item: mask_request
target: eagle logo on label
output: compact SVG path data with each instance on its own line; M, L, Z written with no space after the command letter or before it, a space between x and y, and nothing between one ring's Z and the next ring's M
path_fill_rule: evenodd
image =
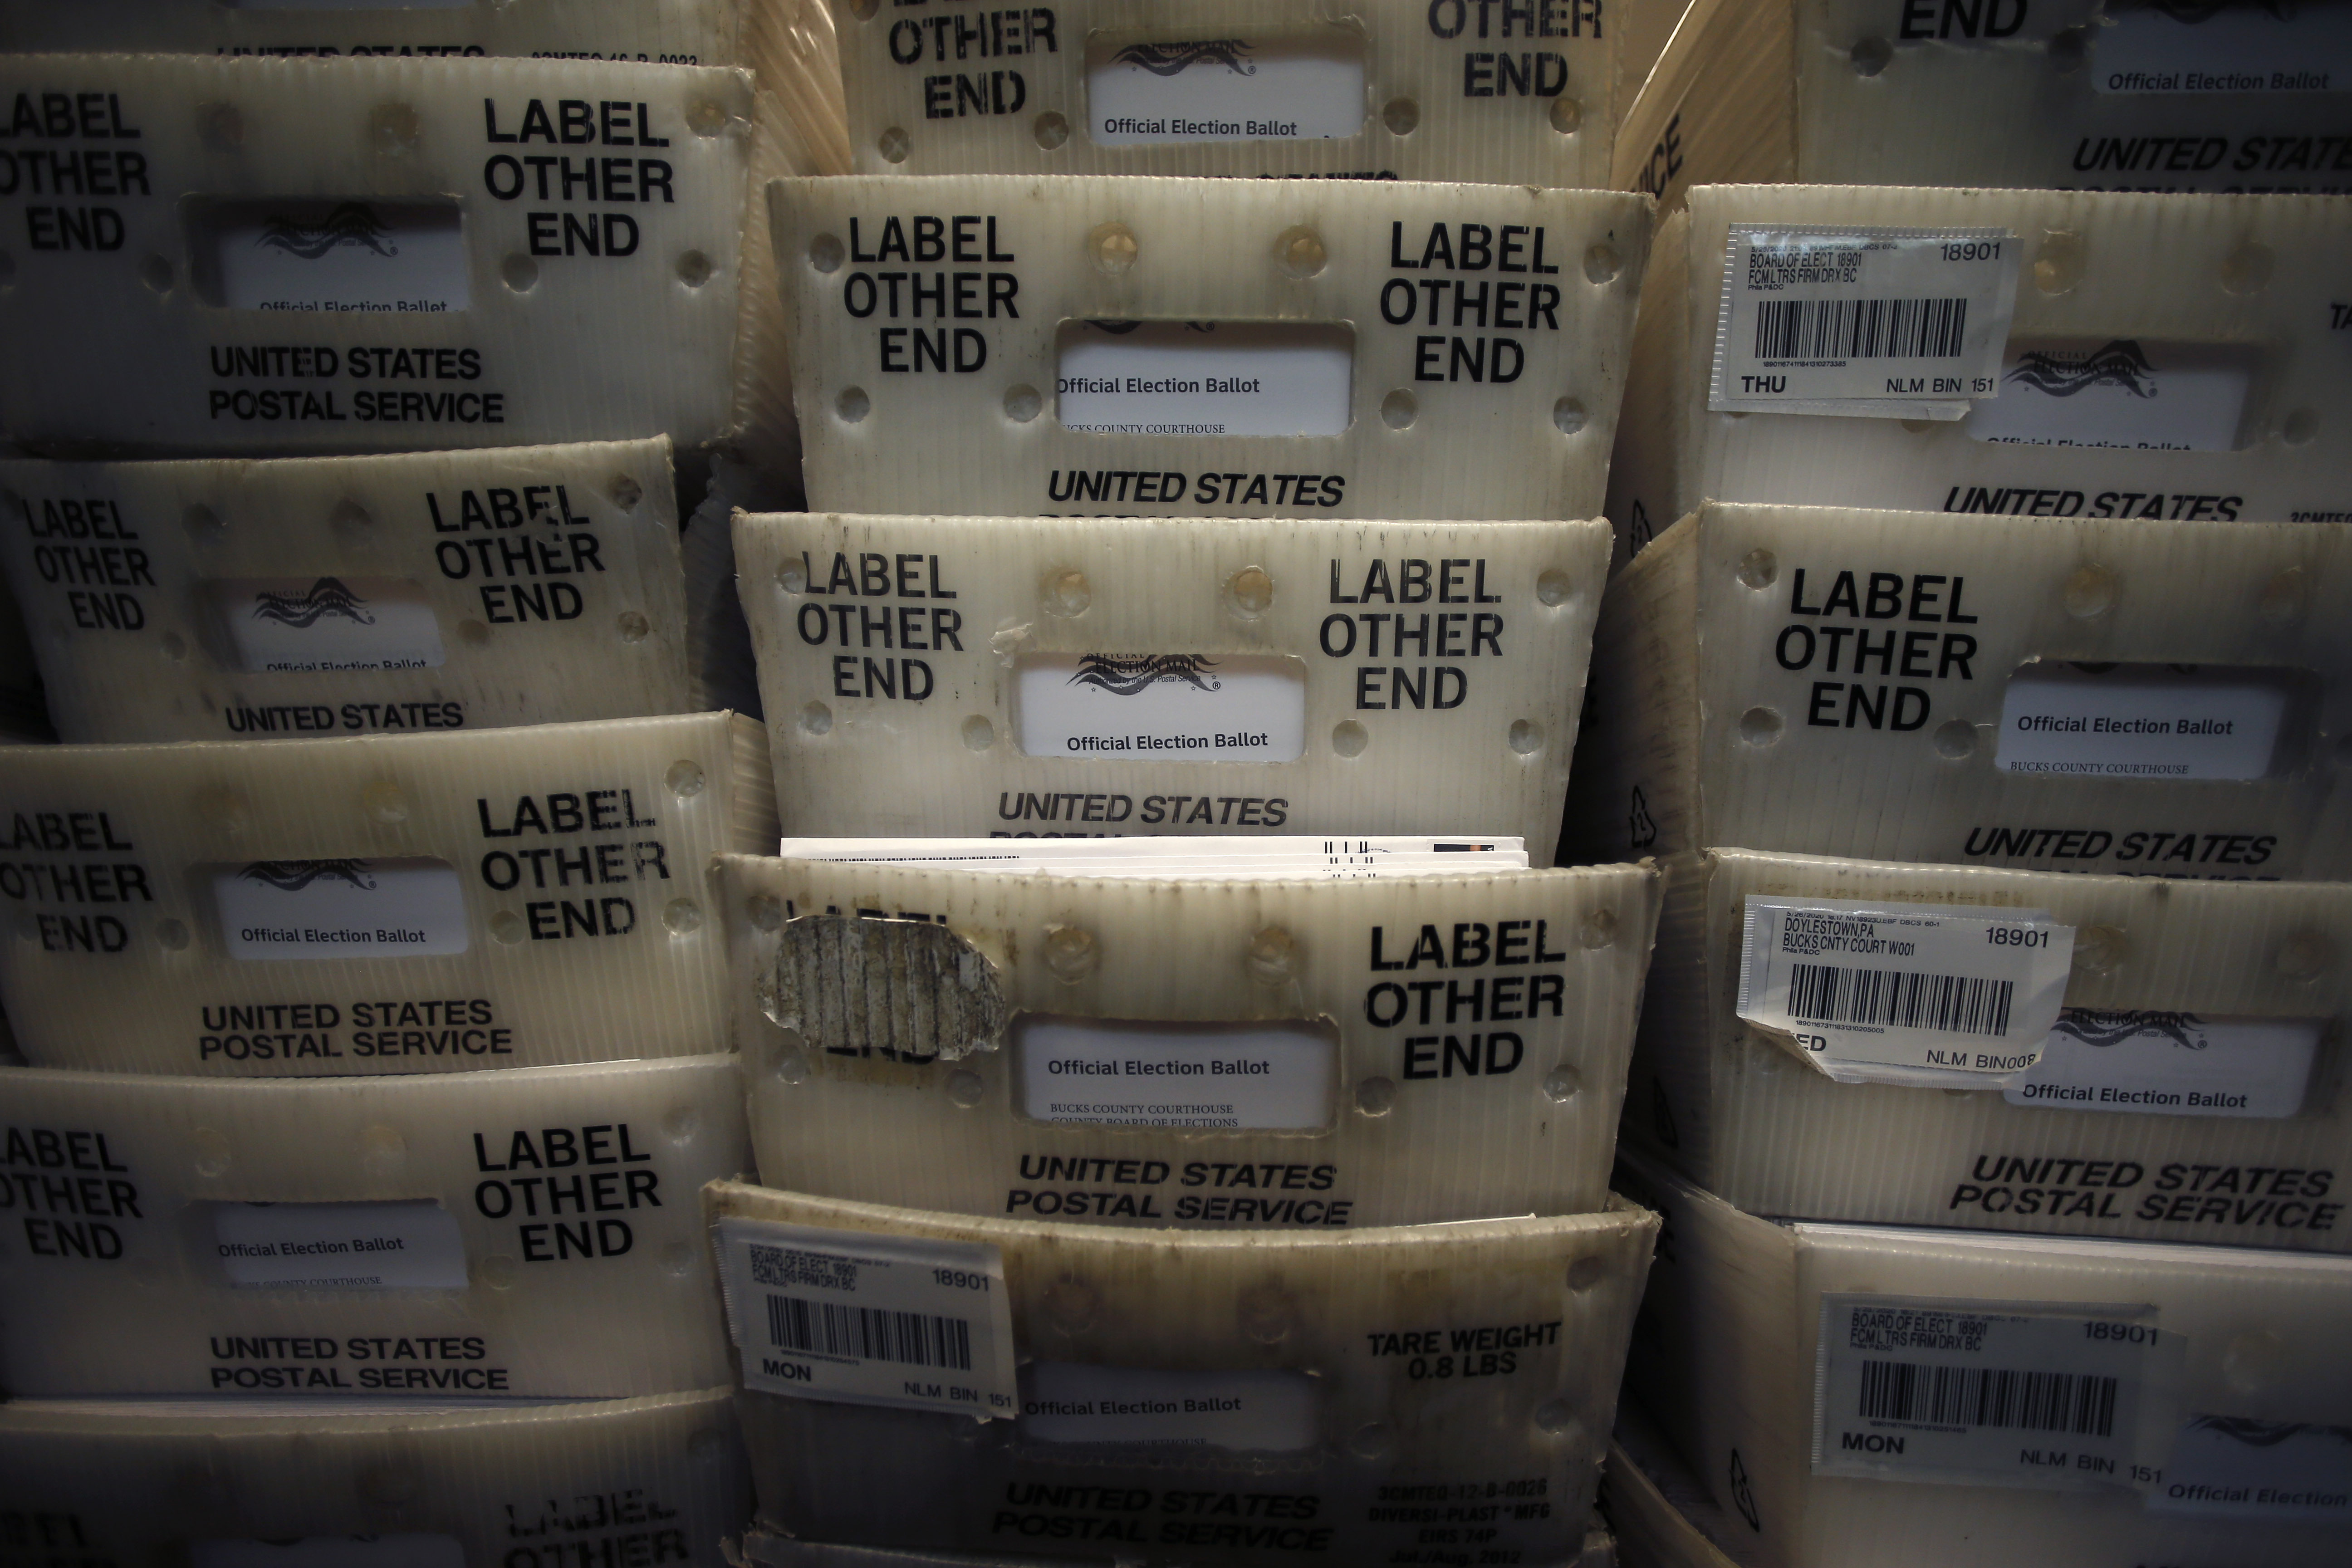
M320 881L341 882L361 890L375 891L379 884L368 871L368 861L357 858L270 861L249 863L238 874L241 879L262 883L289 893L299 892Z
M2311 1423L2266 1420L2255 1417L2200 1415L2189 1421L2189 1429L2211 1432L2235 1440L2250 1447L2268 1448L2276 1447L2305 1432L2330 1434L2347 1445L2352 1445L2352 1427Z
M1162 78L1172 78L1198 64L1223 65L1238 75L1255 75L1256 67L1248 59L1253 46L1238 38L1157 43L1139 43L1124 47L1112 57L1113 64L1131 64Z
M2114 386L2137 398L2153 398L2159 391L2154 383L2155 370L2136 341L2116 340L2087 354L2054 353L2028 350L2004 377L2005 382L2017 384L2053 397L2069 397L2095 386Z
M308 224L285 216L268 219L256 245L277 249L303 260L317 260L341 246L362 247L386 258L399 254L398 247L390 241L390 231L366 204L347 201L335 205L321 221Z
M296 629L309 629L326 618L343 618L363 626L375 625L374 618L366 609L367 602L335 577L321 577L301 594L284 594L265 590L257 593L253 615L256 619L270 621Z
M2203 1021L2192 1013L2148 1011L2105 1011L2087 1009L2069 1009L2062 1012L2053 1029L2088 1046L2104 1048L2140 1036L2166 1039L2181 1047L2202 1051L2208 1043L2201 1031Z
M1214 661L1200 656L1173 654L1135 657L1092 654L1082 657L1078 671L1070 678L1069 684L1090 686L1115 696L1131 697L1162 682L1181 682L1202 691L1219 690L1222 685L1208 674L1216 668Z

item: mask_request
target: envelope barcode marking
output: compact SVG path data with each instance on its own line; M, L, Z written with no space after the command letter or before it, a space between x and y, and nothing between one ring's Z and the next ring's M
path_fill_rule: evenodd
M1864 1418L1938 1426L2008 1428L2105 1437L2112 1436L2118 1394L2116 1377L2059 1373L1975 1368L1872 1360L1863 1363L1859 1413Z
M778 1349L805 1354L969 1372L973 1367L970 1321L950 1316L875 1309L770 1293L765 1299L771 1342Z
M1790 1018L1807 1023L1865 1025L1996 1037L2007 1034L2015 988L2014 981L1801 963L1790 964L1788 1011Z
M1831 361L1874 358L1953 358L1963 353L1969 301L1964 298L1926 298L1922 299L1809 300L1764 300L1757 303L1755 358L1759 361Z

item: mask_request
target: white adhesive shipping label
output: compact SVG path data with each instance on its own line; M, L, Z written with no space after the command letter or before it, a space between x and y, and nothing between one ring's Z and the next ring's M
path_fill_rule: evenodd
M1055 377L1056 414L1065 430L1103 434L1150 435L1334 437L1345 434L1350 420L1354 333L1344 326L1295 327L1281 324L1153 321L1086 321L1064 327Z
M1317 34L1272 34L1255 38L1195 38L1126 41L1097 36L1087 40L1087 132L1098 146L1112 147L1168 142L1308 141L1358 136L1366 127L1367 42L1362 35L1334 26Z
M2250 345L2178 343L2120 339L2078 343L2012 341L2007 349L1999 397L1973 405L1965 426L1972 440L2011 445L2091 447L2141 451L2233 451L2245 445L2245 407L2261 374L2260 351Z
M82 464L0 461L0 560L38 654L50 712L67 742L253 739L540 724L689 710L686 619L669 445L662 440L359 458Z
M169 454L425 450L665 435L697 447L735 429L742 220L751 167L752 83L743 71L567 60L279 60L162 56L14 56L0 71L0 101L15 102L17 180L0 203L26 237L0 314L10 384L0 415L19 444ZM121 363L146 373L131 396L100 369ZM572 329L588 318L608 323L593 339Z
M2091 54L2092 84L2098 92L2112 94L2288 94L2342 93L2352 89L2352 10L2331 3L2285 6L2147 4L2110 8L2094 37Z
M995 868L723 858L718 874L734 966L738 1049L757 1062L751 1111L761 1179L772 1185L936 1211L1145 1226L1346 1228L1588 1211L1601 1204L1652 925L1656 880L1646 868L1487 871L1474 866L1416 875L1328 880L1289 867L1070 877L1046 860L1013 876Z
M230 1203L214 1208L213 1226L222 1271L233 1285L368 1289L464 1289L469 1284L464 1237L456 1217L437 1202L424 1200L326 1204Z
M1929 1479L2069 1489L2133 1487L2147 1455L2140 1430L2144 1405L2159 1393L2166 1355L2177 1362L2182 1349L2179 1335L2165 1336L2154 1308L2112 1307L2095 1314L2038 1304L2020 1310L1994 1303L1827 1293L1822 1297L1813 1448L1813 1472L1887 1480Z
M2243 671L2233 679L2230 672L2034 663L2012 674L2005 689L1995 765L2008 772L2067 777L2251 781L2273 773L2292 697L2279 672Z
M317 1536L269 1541L244 1539L190 1541L186 1546L191 1568L467 1568L464 1545L453 1537L438 1533L398 1532L380 1535Z
M2034 1064L2058 1016L2074 945L2074 929L2034 910L1970 911L1959 907L1837 899L1771 899L1749 895L1745 901L1738 1015L1772 1036L1790 1038L1801 1058L1838 1080L1995 1088Z
M790 831L795 837L1495 834L1524 839L1530 860L1549 864L1558 829L1608 533L1601 522L1468 525L1287 521L995 519L793 515L738 518L735 552Z
M247 1395L422 1399L619 1397L715 1383L727 1375L723 1338L694 1196L702 1183L741 1170L747 1156L736 1058L707 1057L468 1076L306 1083L5 1069L10 1121L0 1145L1 1212L16 1239L0 1268L7 1384L20 1395ZM171 1290L174 1310L159 1324L137 1279Z
M0 821L15 824L0 893L16 913L0 950L0 994L25 1058L37 1066L257 1076L414 1073L701 1053L725 1039L725 952L701 877L710 855L776 842L764 734L752 721L718 713L457 733L257 743L15 748L0 757Z
M1997 398L2023 247L2015 235L2000 229L1925 230L1773 226L1734 224L1725 257L1709 409L1957 420L1976 400Z
M1339 1047L1334 1031L1326 1026L1278 1022L1182 1026L1024 1015L1012 1025L1011 1040L1021 1080L1023 1113L1034 1121L1209 1131L1320 1131L1331 1125Z
M1169 1446L1293 1454L1317 1446L1323 1429L1318 1380L1293 1371L1170 1371L1038 1361L1024 1370L1019 1428L1032 1441L1058 1444Z
M722 1568L721 1535L740 1529L751 1506L728 1387L628 1399L538 1403L346 1399L12 1400L0 1422L0 1518L21 1522L24 1546L106 1563L152 1562L170 1553L197 1568L464 1568L516 1552ZM382 1500L387 1476L415 1490L391 1507ZM199 1489L177 1484L194 1473L208 1479Z
M1634 694L1598 707L1566 816L1588 861L1750 844L1789 853L2199 879L2340 879L2352 876L2352 816L2326 749L2352 721L2352 537L2343 524L2027 517L1939 517L1899 510L1710 504L1657 542L1612 584L1596 642L1594 688Z
M843 0L835 5L857 172L867 174L1283 175L1385 181L1495 182L1548 187L1607 186L1614 125L1642 72L1627 55L1624 12L1600 0L1533 0L1507 18L1452 0L1435 5L1379 2L1321 9L1301 0L1176 0L1142 17L1113 0L1084 0L994 13L961 29L931 17L874 10Z
M1002 1257L993 1247L724 1219L714 1228L728 1303L747 1389L822 1400L1010 1419L1019 1407L1013 1326Z
M1404 1559L1427 1549L1428 1507L1473 1509L1485 1548L1547 1564L1577 1559L1655 1219L1622 1203L1603 1213L1375 1230L1344 1238L1293 1230L1243 1237L1118 1231L883 1208L728 1183L705 1194L716 1228L828 1237L824 1254L933 1258L910 1310L972 1323L976 1363L982 1300L999 1300L1006 1376L1022 1362L1010 1429L940 1420L934 1410L845 1404L793 1379L773 1391L753 1380L740 1405L764 1525L803 1539L1003 1560L1049 1546L1158 1564L1213 1560L1254 1568L1312 1557L1349 1564ZM769 1341L767 1310L730 1277L747 1373ZM902 1485L879 1490L855 1481L885 1451ZM937 1370L908 1366L890 1383L953 1385ZM798 1284L758 1288L770 1300L824 1291ZM977 1254L1001 1273L961 1263Z
M2011 1105L2162 1115L2271 1119L2298 1116L2304 1110L2327 1020L2303 1018L2205 1018L2189 1012L2070 1008L2061 1013L2038 1062L2003 1085L2004 1099Z
M1600 510L1650 219L1640 197L1594 192L1383 182L887 177L777 180L768 189L811 508L922 514L1527 519L1591 516Z
M2179 1518L2252 1523L2322 1524L2340 1528L2352 1518L2352 1426L2198 1414L2181 1425L2158 1483L2148 1491L2147 1505L2153 1513Z
M1648 289L1639 369L1630 383L1606 511L1624 528L1629 553L1706 501L1866 508L1982 517L2323 522L2352 520L2352 446L2326 441L2324 411L2347 396L2338 283L2321 261L2352 240L2352 203L2300 196L1759 185L1699 185ZM1977 374L1998 378L1999 395L1943 405L1968 417L1944 422L1923 413L1886 418L1731 417L1764 405L1713 404L1719 331L1727 352L1753 351L1756 316L1718 324L1735 225L1766 231L2004 231L2030 276ZM2242 140L2306 160L2336 126L2317 96L2304 101L2315 119L2293 134L2265 109ZM2179 121L2195 106L2180 99L2142 98L2149 122L2116 140L2141 150L2194 145ZM1958 62L2016 58L2038 94L2054 81L2043 53L1955 38L1944 52ZM2070 186L2100 176L2061 169L1987 184ZM1885 23L1855 0L1836 50ZM1938 150L1976 144L1945 116L1929 133ZM1962 184L1912 164L1893 176L1906 184ZM2117 184L2186 184L2187 174L2115 175ZM1871 79L1841 73L1882 102L1893 76ZM2245 173L2226 183L2271 186L2280 176ZM2246 292L2239 266L2262 268L2263 286ZM2343 184L2345 171L2293 177ZM1855 133L1846 142L1881 146L1886 139ZM1895 73L1913 68L1899 46Z

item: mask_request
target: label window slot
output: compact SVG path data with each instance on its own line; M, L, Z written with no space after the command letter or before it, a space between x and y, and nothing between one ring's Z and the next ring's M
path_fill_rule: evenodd
M463 889L455 868L436 858L350 858L268 860L200 868L196 880L210 889L227 955L245 961L321 961L459 954L468 950L469 933Z
M1361 134L1367 117L1366 41L1360 34L1329 27L1312 33L1168 39L1095 36L1087 44L1087 131L1097 144L1114 146L1215 142L1286 142L1346 138Z
M414 316L467 310L470 302L470 269L461 206L455 201L384 200L363 197L226 199L196 197L183 208L196 294L208 304L233 310Z
M223 1203L212 1205L212 1237L218 1264L231 1285L248 1288L367 1289L466 1289L468 1280L465 1244L457 1220L436 1200L314 1203Z
M2248 782L2283 774L2300 766L2315 705L2311 677L2294 670L2139 664L2095 664L2035 660L2019 667L2005 689L1995 764L2004 773L2102 781Z
M436 614L424 587L412 580L303 576L211 580L203 587L236 668L254 673L356 673L439 668L446 658Z
M1350 425L1354 330L1341 323L1072 321L1063 322L1057 336L1057 416L1066 429L1092 433L1162 436L1338 436Z
M1097 654L1029 654L1014 665L1014 715L1017 743L1028 756L1135 763L1216 762L1288 763L1301 758L1306 745L1307 675L1304 661L1286 655Z
M2245 414L2260 367L2259 352L2251 345L2171 343L2128 339L2042 340L2012 340L2006 348L1999 395L1975 402L1965 424L1972 439L1995 444L2142 450L2229 451L2246 447Z
M1014 1019L1011 1033L1024 1115L1037 1121L1201 1131L1318 1131L1329 1127L1333 1115L1339 1064L1339 1037L1328 1023L1299 1020L1166 1023L1023 1014Z

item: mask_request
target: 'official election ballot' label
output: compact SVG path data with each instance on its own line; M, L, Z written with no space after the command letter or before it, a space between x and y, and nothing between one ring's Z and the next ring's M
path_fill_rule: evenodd
M1965 424L1974 440L2016 446L2109 448L2136 451L2233 451L2247 444L2243 420L2248 398L2260 373L2259 351L2245 343L2201 344L2113 338L2083 342L2013 339L2008 347L1999 397L1975 404Z
M1011 1026L1026 1115L1037 1121L1118 1126L1304 1131L1329 1126L1339 1043L1328 1026L1300 1023L1171 1024L1022 1015Z
M1828 1293L1822 1297L1813 1449L1813 1473L1891 1480L1944 1480L2060 1489L2094 1489L2134 1485L2142 1405L2167 1354L2178 1358L2180 1338L2161 1333L2154 1307L2119 1306L2087 1314L2077 1308Z
M1349 424L1354 333L1344 325L1196 321L1084 321L1066 324L1060 337L1056 388L1060 420L1065 429L1106 434L1232 436L1339 436Z
M2273 1119L2297 1115L2305 1105L2315 1060L2329 1021L2316 1018L2207 1018L2179 1011L2106 1011L2075 1008L2062 1012L2038 1062L2003 1086L2004 1098L2013 1105L2166 1115Z
M2254 780L2271 773L2291 696L2284 685L2252 671L2200 675L2142 666L2116 670L2036 660L2013 674L2004 692L1996 765L2007 772L2103 779Z
M469 1284L464 1238L454 1216L436 1200L322 1203L226 1203L214 1208L214 1226L218 1258L231 1284L354 1289L463 1289Z
M1928 230L1874 227L1783 226L1742 223L1729 227L1708 408L1720 411L1759 411L1954 420L1966 416L1973 400L1998 396L2022 246L2002 228Z
M1280 1369L1167 1371L1040 1361L1028 1367L1022 1398L1021 1431L1034 1441L1066 1444L1183 1446L1259 1452L1295 1452L1312 1447L1321 1439L1317 1380L1298 1372Z
M1771 1034L1793 1037L1804 1059L1839 1081L1993 1087L2034 1064L2057 1017L2071 963L2074 931L2034 909L1963 913L1954 907L1833 899L1790 900L1747 897L1737 1016Z
M1011 1417L1019 1407L1012 1319L1000 1248L988 1245L810 1228L730 1216L715 1226L723 1284L746 1388L817 1400L948 1412L987 1419Z
M362 957L462 954L469 945L465 890L454 868L442 860L339 858L261 861L214 869L211 881L224 949L237 960L341 960Z
M1031 757L1111 757L1142 761L1293 762L1304 753L1307 700L1307 667L1302 659L1281 657L1097 653L1029 656L1016 666L1015 698L1020 749Z
M2156 1513L2211 1520L2341 1525L2352 1520L2352 1426L2199 1414L2183 1423L2159 1482L2148 1494L2147 1508Z
M1356 32L1328 26L1316 32L1255 38L1212 37L1143 42L1099 37L1087 40L1087 92L1089 133L1099 146L1124 146L1162 142L1295 141L1354 137L1365 128L1366 37Z
M2331 4L2177 5L2151 3L2126 6L2109 5L2092 33L2092 85L2100 94L2305 93L2352 91L2352 7Z

